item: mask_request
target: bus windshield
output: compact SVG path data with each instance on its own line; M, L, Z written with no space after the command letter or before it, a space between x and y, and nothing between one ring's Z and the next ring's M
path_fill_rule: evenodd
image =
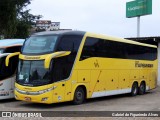
M24 61L20 60L19 63L17 81L17 83L28 86L37 86L44 85L48 84L52 82L51 79L49 70L44 68L44 61Z
M22 53L41 54L45 53L49 53L53 52L53 51L55 47L56 42L58 38L58 37L57 35L53 35L51 36L33 36L31 37L27 40L26 40L22 50Z

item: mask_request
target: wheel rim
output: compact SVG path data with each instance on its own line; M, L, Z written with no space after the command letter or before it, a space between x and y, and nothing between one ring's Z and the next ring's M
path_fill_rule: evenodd
M145 90L145 88L143 84L140 86L140 90L144 92Z
M79 101L81 101L83 97L83 93L81 91L77 91L76 95L76 99Z
M137 88L135 86L133 91L134 95L138 94L137 93Z

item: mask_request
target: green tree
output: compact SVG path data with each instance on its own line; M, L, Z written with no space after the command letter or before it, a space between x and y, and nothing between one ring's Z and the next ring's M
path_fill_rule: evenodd
M31 10L27 10L23 12L20 12L19 19L18 17L17 24L16 30L17 28L17 30L14 37L17 38L27 38L29 36L31 28L32 28L32 25L35 25L35 20L39 19L43 16L39 15L36 15L38 16L30 14L29 11Z
M38 15L34 15L30 14L30 10L23 9L31 3L31 0L0 0L0 35L4 35L6 39L7 38L24 38L28 37L30 33L29 32L30 29L35 22L35 20L39 19L43 16Z
M0 0L0 35L4 35L6 37L4 38L9 38L13 37L13 36L16 31L16 21L17 23L16 17L17 13L16 12L16 7L13 1L12 3L11 0Z

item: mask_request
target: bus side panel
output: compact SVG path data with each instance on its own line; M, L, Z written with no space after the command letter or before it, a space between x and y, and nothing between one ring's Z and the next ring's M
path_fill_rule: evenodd
M119 85L119 79L117 73L118 75L118 70L105 70L105 78L104 78L106 81L106 90L108 91L113 90L117 90Z
M56 86L55 90L54 88L53 97L53 103L62 102L66 101L65 100L65 90L66 86L65 85L65 81L61 81L61 82L54 83L54 86Z
M156 87L157 81L156 83L157 79L157 76L156 78L157 74L156 70L151 70L149 71L150 75L149 73L150 77L149 75L149 81L150 89L154 89Z
M84 82L82 83L90 82L90 70L78 70L78 82L80 83Z
M77 82L78 76L77 74L79 72L77 70L73 70L73 72L71 76L70 80L67 80L65 86L66 86L65 95L65 101L69 101L74 99L70 96L73 96L74 95L74 91L73 93L72 90L74 88L72 88L74 84L78 83Z
M5 99L10 98L14 95L11 94L13 94L10 89L11 89L11 82L12 78L10 78L0 81L0 99Z
M118 70L99 70L101 71L96 70L92 70L91 75L94 75L90 77L92 78L90 79L94 79L93 80L90 85L90 88L94 88L93 89L92 97L96 97L107 96L112 95L117 93L115 92L119 92L114 90L118 90L119 83L117 73L118 75Z
M90 93L90 97L91 95L93 98L92 93L96 93L94 97L106 96L105 95L106 83L106 81L104 78L103 80L102 73L100 70L91 70L91 80L89 89Z
M146 80L149 76L148 75L148 70L144 69L140 69L142 70L139 70L140 79L142 80L142 79Z
M149 86L149 72L147 71L150 71L146 69L142 69L140 71L139 69L140 79L139 85L142 81L145 81L147 90Z
M129 86L130 82L130 76L129 78L130 74L130 71L128 70L120 70L119 73L119 88L122 89L130 88L130 84Z
M131 70L130 73L130 87L131 89L133 84L136 80L138 83L140 82L139 74L139 70L137 69L135 70ZM138 85L139 85L139 84L138 84Z

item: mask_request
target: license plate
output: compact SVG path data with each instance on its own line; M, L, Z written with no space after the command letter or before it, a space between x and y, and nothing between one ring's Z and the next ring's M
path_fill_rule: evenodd
M31 101L31 98L29 97L25 97L26 102L27 101Z

